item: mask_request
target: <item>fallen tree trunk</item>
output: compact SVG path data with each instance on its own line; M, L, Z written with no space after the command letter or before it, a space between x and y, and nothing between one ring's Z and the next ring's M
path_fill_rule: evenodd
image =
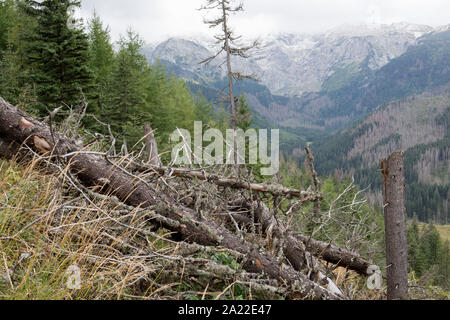
M71 171L86 188L95 188L96 192L115 196L128 205L143 208L151 208L164 218L154 222L177 234L180 240L208 246L221 246L247 255L241 266L248 272L255 273L264 273L269 277L277 280L282 287L289 287L293 293L300 293L303 298L328 299L342 299L343 297L335 294L322 287L291 267L286 265L282 266L276 258L270 255L260 253L258 248L212 221L205 221L199 217L194 210L178 205L173 199L158 193L140 180L132 177L116 166L102 158L84 150L73 141L55 132L45 125L33 119L24 112L12 106L0 98L0 140L7 145L11 143L15 144L13 149L20 145L25 145L35 152L47 157L49 161L64 160ZM12 153L8 151L7 156Z
M296 235L295 237L299 240L303 242L307 250L312 254L317 257L326 261L334 264L338 266L344 267L357 272L362 275L368 276L371 275L368 271L369 266L372 264L361 258L358 254L338 247L325 242L319 241L303 235Z
M139 171L144 172L153 170L154 171L161 175L167 175L192 179L197 179L201 181L205 181L210 182L222 187L226 187L234 189L241 189L248 190L270 194L274 196L282 196L290 198L297 198L301 201L313 201L320 197L317 193L310 191L303 191L284 187L280 185L251 183L231 177L222 177L217 175L204 173L204 172L192 170L163 167L153 166L149 167L145 166L137 165Z
M364 259L358 254L342 248L332 245L332 244L316 240L301 234L297 234L288 237L285 250L286 257L290 259L291 264L301 266L301 262L297 254L288 254L295 248L301 248L316 257L327 262L355 271L360 274L366 276L372 275L368 269L372 264ZM258 212L254 215L258 221L252 222L250 216L239 214L232 214L233 218L242 225L248 226L252 223L261 223L262 228L265 232L270 229L273 237L281 237L284 233L283 227L280 221L275 221L274 217L270 214L270 210L262 202L258 207ZM238 200L235 204L249 208L250 204Z

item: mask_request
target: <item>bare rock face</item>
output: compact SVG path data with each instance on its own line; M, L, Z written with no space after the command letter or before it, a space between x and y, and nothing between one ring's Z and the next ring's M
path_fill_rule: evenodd
M340 70L356 73L363 67L373 70L377 70L385 65L390 61L406 52L408 48L417 44L417 39L421 36L434 30L430 27L406 23L399 23L390 25L343 26L321 34L310 35L302 34L283 34L271 35L261 38L264 46L255 52L249 60L235 59L233 63L237 71L255 75L271 90L272 94L290 96L299 96L307 92L316 92L322 90L324 82ZM204 39L189 40L172 38L145 52L151 62L155 62L159 59L167 61L185 71L180 75L197 81L201 80L210 81L225 75L225 70L217 67L221 64L219 59L207 66L197 64L211 55L215 52L213 45L208 45Z

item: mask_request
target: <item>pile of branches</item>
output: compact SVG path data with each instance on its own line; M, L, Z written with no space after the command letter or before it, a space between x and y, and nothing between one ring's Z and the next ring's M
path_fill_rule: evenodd
M185 168L163 167L159 158L150 149L150 159L142 160L142 151L137 154L129 153L124 145L121 155L116 155L114 144L108 152L92 152L92 142L75 141L78 121L73 121L73 114L85 114L78 111L72 113L67 131L59 132L52 123L53 113L41 123L0 98L0 156L28 161L37 160L59 175L67 193L74 197L59 205L52 219L54 237L71 231L74 237L84 238L89 235L107 255L110 262L140 269L127 285L140 287L143 293L158 280L157 296L163 297L167 295L181 297L194 292L175 292L169 283L180 283L180 279L189 279L208 289L217 291L217 284L227 283L231 286L239 284L267 299L283 297L289 299L349 299L345 292L334 283L332 269L341 266L365 276L371 275L370 263L356 253L299 233L295 226L299 210L307 203L314 203L314 216L319 215L321 195L311 153L307 148L309 163L314 179L314 186L305 191L290 189L274 183L259 184L252 181L251 176L227 176L227 167ZM74 208L74 200L79 211L70 224L61 223L65 214ZM145 138L148 146L156 147L153 134L149 131ZM97 255L89 254L86 259L96 261ZM90 226L98 225L93 238Z

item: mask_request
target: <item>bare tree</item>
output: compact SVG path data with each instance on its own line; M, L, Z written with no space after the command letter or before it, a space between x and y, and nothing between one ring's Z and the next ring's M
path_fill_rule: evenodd
M403 152L395 152L387 159L385 159L380 162L383 179L384 207L386 238L387 279L387 295L389 300L404 299L408 299L408 286L407 253L406 220L405 197L404 156Z
M230 27L229 22L229 15L243 11L243 3L236 5L233 4L234 0L206 0L206 5L202 6L199 10L215 10L219 11L219 16L211 20L205 19L204 22L211 28L221 27L221 32L214 36L216 43L222 47L212 56L199 63L202 64L207 64L219 57L223 52L226 56L228 84L228 100L230 104L230 115L232 127L234 134L234 160L237 165L237 150L236 127L236 102L239 100L234 96L233 87L233 80L251 79L256 80L253 75L248 75L238 72L234 72L231 65L231 60L232 56L235 56L243 58L249 58L249 50L259 47L259 41L254 41L251 45L243 46L236 42L242 38L241 36L236 36Z

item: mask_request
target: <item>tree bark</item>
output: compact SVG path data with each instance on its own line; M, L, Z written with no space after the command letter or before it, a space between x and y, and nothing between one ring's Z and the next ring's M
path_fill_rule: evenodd
M187 242L196 243L207 246L221 246L244 254L247 258L242 263L244 270L253 273L263 273L269 277L278 281L281 286L287 286L294 292L299 292L304 297L319 299L342 299L343 297L333 293L314 282L290 266L281 266L278 260L272 255L260 253L257 247L242 239L225 228L210 220L206 221L200 218L194 210L177 204L174 200L154 190L141 181L131 177L119 168L99 156L87 153L73 141L49 129L49 127L31 118L24 112L12 106L0 98L0 140L6 143L13 142L17 145L25 145L39 154L45 154L50 162L59 159L66 159L70 170L86 188L95 188L96 192L115 196L127 205L143 208L150 208L164 218L151 222L176 233L179 239ZM58 157L48 157L52 155L58 155Z
M367 272L370 265L372 264L365 260L358 254L341 248L325 242L319 241L303 235L296 235L296 238L303 242L309 252L315 256L328 262L336 265L342 267L344 267L357 272L362 275L367 276L371 275Z
M387 274L387 296L389 300L408 299L408 282L407 259L407 251L405 195L404 160L404 156L403 152L397 152L392 154L389 158L381 161L381 169L383 177L384 211L385 222L386 244Z

